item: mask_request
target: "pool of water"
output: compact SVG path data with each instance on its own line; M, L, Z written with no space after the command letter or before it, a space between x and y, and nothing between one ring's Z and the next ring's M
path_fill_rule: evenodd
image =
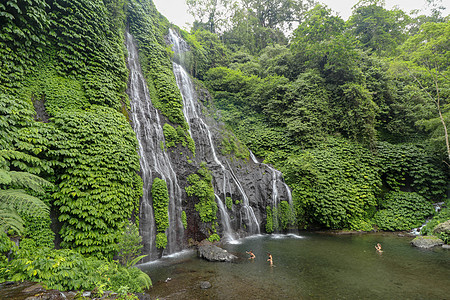
M208 262L197 258L195 251L188 251L140 266L152 278L154 286L149 292L152 298L167 299L369 299L450 299L450 250L439 248L424 250L410 246L411 237L400 237L390 234L342 235L330 235L310 233L297 235L264 235L251 237L240 240L233 244L227 244L222 247L241 258L236 263ZM213 287L203 290L200 287L200 281L209 281ZM252 250L257 257L253 260L248 260L246 250ZM379 242L384 250L382 254L377 253L374 247ZM268 252L272 253L274 263L273 267L267 262Z

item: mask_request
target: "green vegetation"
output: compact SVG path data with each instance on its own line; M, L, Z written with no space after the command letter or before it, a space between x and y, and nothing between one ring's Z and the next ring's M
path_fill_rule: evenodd
M98 259L93 257L87 258L76 252L68 249L60 250L53 250L49 248L40 248L31 250L20 250L16 252L14 258L9 265L0 264L0 281L10 280L15 281L20 281L27 280L37 282L43 282L49 289L70 290L92 290L96 289L109 290L119 290L120 287L127 286L131 291L140 292L151 286L151 281L147 274L134 267L129 268L123 267L116 263Z
M222 154L225 155L229 154L233 154L233 157L239 158L244 160L248 160L250 155L248 149L243 145L240 142L235 136L231 135L231 133L227 132L228 133L223 133L223 137L220 149Z
M208 241L212 242L219 241L220 241L220 236L217 234L215 233L213 234L208 237Z
M0 185L3 200L0 214L6 214L7 219L2 218L1 245L1 281L22 279L42 281L49 286L64 289L80 288L84 289L105 288L115 290L125 287L132 293L150 285L149 277L138 270L121 267L111 260L116 255L126 265L132 265L139 256L139 240L136 227L132 230L128 228L130 219L137 220L139 199L142 195L142 181L138 174L139 168L136 138L128 119L129 102L125 92L128 76L125 60L124 34L127 15L132 13L132 6L125 10L125 0L94 1L90 0L58 1L12 1L0 5L1 38L0 53ZM60 224L61 247L72 249L56 251L44 247L53 247L54 234L49 227L51 223L48 210L51 206ZM13 247L9 238L20 239L19 249L15 249L11 264L6 264L5 254ZM22 264L35 260L36 266L26 271ZM123 239L123 231L131 233L129 241ZM61 270L56 260L67 262ZM65 271L70 265L75 273ZM37 190L38 185L44 185L45 189ZM156 16L146 11L150 19Z
M182 222L184 229L187 229L187 216L185 211L182 211L182 216L181 214Z
M160 249L165 249L167 245L167 238L166 234L162 232L158 232L156 236L156 247Z
M378 227L383 230L409 230L420 226L425 222L426 218L434 214L434 210L433 205L424 198L416 193L410 192L389 192L380 204L380 210L375 214L374 219L375 222Z
M118 251L117 255L118 261L122 266L132 267L135 263L147 255L140 256L142 247L142 238L139 234L139 231L136 225L130 222L124 230L122 234L119 239L117 246Z
M226 197L225 203L226 201L226 207L230 210L232 210L233 205L233 201L231 197Z
M163 35L167 33L169 26L168 21L162 17L158 18L155 14L158 14L154 5L151 1L146 1L142 2L134 0L128 1L128 16L130 24L130 32L137 39L141 65L148 84L153 105L157 108L173 123L182 125L187 130L188 126L184 118L182 110L182 98L172 71L172 67L169 54L166 50L166 46L164 40Z
M371 230L375 224L387 230L406 228L418 223L428 213L427 204L444 200L446 195L450 161L447 130L450 116L448 100L449 76L448 56L449 20L429 1L433 16L410 15L396 8L388 10L381 1L362 1L354 6L352 15L346 22L324 5L309 6L305 1L266 1L254 0L230 5L230 1L192 1L188 3L191 12L196 19L190 35L186 39L194 50L192 60L203 63L193 74L208 87L223 119L236 135L239 141L257 155L283 172L287 183L293 190L294 208L299 227L307 228L312 226L338 229ZM285 206L267 209L266 232L288 227L289 214ZM225 135L221 147L222 154L238 153L236 143ZM210 57L216 57L216 65L206 63L204 46L208 41L211 46ZM383 200L397 194L398 208L382 206ZM295 26L290 42L282 34L283 29ZM403 221L393 222L400 215L411 220ZM292 22L294 16L299 16L298 26ZM406 191L404 195L398 197L400 191Z
M162 237L165 233L166 229L169 228L169 216L168 212L169 206L169 196L166 181L158 178L155 178L153 182L151 191L152 195L154 215L156 226L158 233L156 238L157 242L156 243L158 248L165 248L167 244L167 237Z
M267 233L272 233L274 232L273 215L272 210L270 206L267 206L266 209L266 224L265 228Z
M436 234L434 231L438 225L450 220L450 210L448 200L446 204L448 208L443 208L440 212L421 229L421 234L426 235L434 235L438 237L448 244L450 243L450 236L449 232L442 231Z
M184 147L187 147L191 152L194 157L195 157L195 143L194 141L186 130L181 126L177 126L176 129L172 126L170 124L166 123L163 127L163 131L166 143L167 148L174 147L178 144L180 144Z
M217 219L217 213L218 209L217 204L215 200L214 190L212 184L212 177L210 171L207 169L206 164L202 164L200 169L198 170L197 174L192 174L188 176L187 180L190 185L185 188L187 195L191 197L194 196L198 199L198 203L195 204L195 208L199 213L201 221L206 223L211 222Z

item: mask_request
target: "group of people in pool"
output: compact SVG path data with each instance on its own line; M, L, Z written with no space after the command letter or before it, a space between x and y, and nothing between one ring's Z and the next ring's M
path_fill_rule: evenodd
M375 246L376 251L381 254L383 251L380 243L377 243ZM268 257L267 261L269 262L270 266L273 266L273 258L271 254L269 253L268 252ZM251 256L248 258L252 260L256 258L255 254L250 250L245 252Z
M268 258L267 260L272 267L273 265L273 258L271 254L269 252L268 254ZM249 259L253 259L251 260L255 259L256 256L255 255L252 251L246 251L246 253L250 255Z

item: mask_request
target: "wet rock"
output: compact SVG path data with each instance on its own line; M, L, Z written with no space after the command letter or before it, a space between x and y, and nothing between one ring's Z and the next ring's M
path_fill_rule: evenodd
M446 244L444 244L443 243L442 248L450 250L450 245Z
M25 300L65 300L67 299L64 294L57 290L46 290L48 291L43 291L36 294L36 295L25 298Z
M24 289L23 290L24 293L37 293L46 291L41 284L37 283Z
M442 240L434 236L420 236L418 237L417 237L413 240L411 242L412 245L416 247L423 248L431 248L437 246L443 245L444 243Z
M151 300L151 299L150 295L143 293L139 293L135 294L138 298L140 300Z
M212 286L210 282L206 281L202 281L201 283L200 281L200 288L203 289L208 289L212 287L210 286Z
M230 262L238 258L224 249L221 248L211 243L207 243L203 242L198 247L198 256L205 259L209 261Z

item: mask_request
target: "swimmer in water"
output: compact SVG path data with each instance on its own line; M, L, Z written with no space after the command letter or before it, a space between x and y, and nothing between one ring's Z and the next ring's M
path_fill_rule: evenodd
M271 254L269 252L268 254L269 258L266 260L269 261L270 265L273 266L273 258Z
M376 246L375 247L375 248L378 253L382 253L383 251L380 244L378 242Z
M246 251L246 253L250 255L249 259L255 259L255 256L253 252L251 251Z

